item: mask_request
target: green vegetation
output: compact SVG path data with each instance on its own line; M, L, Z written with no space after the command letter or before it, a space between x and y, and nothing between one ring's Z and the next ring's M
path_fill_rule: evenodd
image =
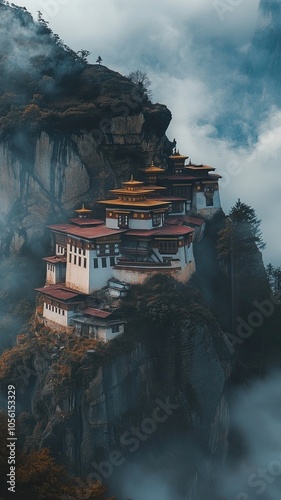
M266 268L266 271L269 282L272 292L277 299L281 301L281 266L274 266L270 263Z
M132 287L127 299L125 299L123 306L126 317L131 318L132 324L132 330L137 331L141 330L155 336L159 333L163 334L179 328L182 321L190 320L193 324L209 322L214 322L214 318L206 306L198 290L192 286L192 283L185 285L176 281L171 277L159 274L152 277L143 285L136 285Z
M38 22L34 21L26 9L14 6L12 8L4 3L0 3L0 48L0 113L1 119L0 123L2 127L14 123L17 118L22 122L37 119L41 111L40 107L54 96L69 90L86 64L86 51L76 53L63 43L59 36L53 33L39 11Z
M126 78L100 65L91 66L87 64L88 50L82 49L76 52L69 48L58 35L53 33L39 11L37 22L33 19L26 9L1 2L0 7L0 131L9 133L24 129L33 134L42 130L70 132L98 128L102 119L123 113L124 105L129 115L140 109L146 100L142 88Z
M243 203L239 199L229 213L224 222L224 226L219 235L218 246L218 252L220 257L229 257L232 251L239 253L248 252L252 252L256 250L256 247L262 250L265 246L260 228L261 221L257 219L255 211L252 207Z
M281 312L281 307L276 299L280 299L280 268L275 268L270 264L265 271L260 250L265 247L260 228L261 221L257 219L254 209L238 200L225 219L221 229L218 234L217 248L219 262L229 281L232 317L228 330L233 335L234 347L239 363L239 377L242 365L248 376L261 376L280 358L281 352L280 324ZM275 298L272 302L272 292Z
M232 311L235 318L240 314L246 314L249 309L251 310L253 300L265 299L270 293L269 285L263 265L260 252L265 246L260 228L261 221L258 220L254 209L238 200L225 219L223 226L218 235L217 249L218 251L218 257L225 268L231 280L232 294Z

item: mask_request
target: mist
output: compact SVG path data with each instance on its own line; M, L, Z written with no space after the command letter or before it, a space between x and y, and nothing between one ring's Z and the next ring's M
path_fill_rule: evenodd
M205 490L208 480L208 466L205 462L206 457L202 456L195 443L174 443L166 448L164 467L148 468L152 456L156 457L160 453L157 463L158 467L162 455L156 447L146 454L139 454L123 466L119 479L119 489L120 498L127 498L135 500L190 500L194 498L208 498L208 500L280 500L281 484L281 398L280 394L281 380L281 373L278 371L267 376L263 381L257 380L253 381L243 388L239 388L231 399L231 432L236 434L232 441L226 467L218 466L216 476L209 479L209 489ZM187 480L189 471L196 467L199 472L192 477L196 479L194 485L186 480L186 488L175 478L181 463L180 469L185 472ZM183 446L184 450L180 461L178 454ZM176 484L182 492L176 492ZM113 489L116 491L116 482Z
M281 373L277 372L268 376L265 380L252 382L250 386L238 392L232 402L232 424L240 438L240 457L228 470L223 472L218 479L218 493L227 499L244 500L264 499L269 500L279 500L281 489L281 399L280 395Z

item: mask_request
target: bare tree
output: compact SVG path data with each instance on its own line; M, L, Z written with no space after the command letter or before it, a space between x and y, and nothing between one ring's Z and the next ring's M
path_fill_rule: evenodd
M128 74L127 76L132 82L133 83L138 86L141 92L149 99L151 99L152 95L152 91L149 87L151 86L151 82L149 76L144 72L140 70L136 70Z

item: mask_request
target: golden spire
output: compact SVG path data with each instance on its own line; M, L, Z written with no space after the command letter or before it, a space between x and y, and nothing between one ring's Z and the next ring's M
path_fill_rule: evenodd
M78 217L84 217L91 214L92 212L92 210L88 209L85 208L85 203L83 203L82 206L83 207L74 211L80 216Z

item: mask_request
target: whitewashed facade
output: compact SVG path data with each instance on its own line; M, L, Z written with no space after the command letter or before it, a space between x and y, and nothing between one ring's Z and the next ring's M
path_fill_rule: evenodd
M71 224L56 224L49 227L54 234L55 246L55 255L47 258L46 288L38 289L44 296L43 317L51 323L67 328L74 327L82 335L88 335L100 340L107 341L124 332L124 322L106 318L108 314L103 310L100 319L98 311L87 314L87 299L91 294L108 286L108 295L113 298L119 298L127 295L126 285L141 284L152 275L161 273L169 275L181 282L187 282L195 271L196 267L193 253L193 242L202 239L206 221L221 209L218 181L220 176L214 173L214 168L203 165L185 164L187 157L176 152L169 158L170 166L167 170L153 165L145 169L140 169L146 177L147 185L141 181L130 180L123 183L123 187L111 191L116 197L112 199L99 201L105 208L105 220L91 219L91 210L83 207L75 212L80 216L71 220Z

